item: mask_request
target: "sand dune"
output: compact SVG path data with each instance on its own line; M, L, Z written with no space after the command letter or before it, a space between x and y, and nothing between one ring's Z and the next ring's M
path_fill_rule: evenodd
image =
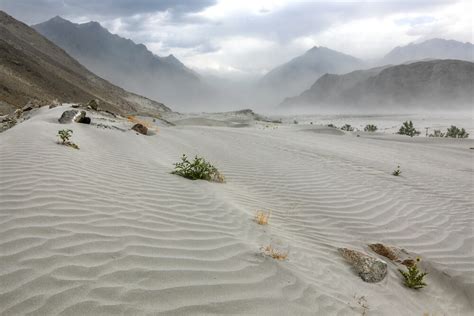
M143 315L158 314L361 315L365 311L359 302L362 296L367 301L369 315L467 315L473 311L474 290L473 217L472 140L438 140L385 135L374 137L307 132L308 127L299 125L266 128L266 122L247 128L192 126L161 127L156 135L150 136L81 124L61 125L55 121L66 107L53 109L41 108L31 118L0 135L0 314L5 315ZM364 283L337 253L337 247L349 247L369 253L367 243L381 242L403 248L422 257L421 267L429 272L426 288L416 292L404 287L394 265L389 262L389 275L383 282L374 284ZM216 165L226 177L226 184L189 180L170 174L173 165L183 153L204 156ZM66 127L74 129L73 139L80 147L80 151L56 144L56 131ZM288 260L278 261L262 255L260 248L270 244L289 252ZM270 225L257 226L252 219L257 210L271 211ZM103 120L106 124L129 128L131 124L121 121ZM392 177L391 172L400 163L402 177Z

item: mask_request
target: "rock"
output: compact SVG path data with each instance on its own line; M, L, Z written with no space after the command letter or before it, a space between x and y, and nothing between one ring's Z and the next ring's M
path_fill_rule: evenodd
M96 111L99 109L99 101L95 99L94 99L90 101L89 101L87 105L87 107Z
M146 135L147 135L148 129L147 127L139 123L135 124L132 128L132 130L133 130L141 134Z
M401 264L406 266L408 267L412 267L416 265L416 261L413 259L406 259L402 261Z
M21 116L23 112L22 109L16 109L13 114L13 116L17 119L19 119Z
M58 119L59 123L65 124L74 122L78 122L86 116L86 112L84 111L70 110L66 110L68 111L63 112L60 118Z
M73 108L79 108L80 106L80 104L74 104L70 106Z
M372 283L379 282L383 280L387 274L387 263L377 258L369 256L365 254L358 251L353 250L346 248L339 248L338 250L343 257L351 264L362 279L366 282Z
M82 117L76 122L78 123L87 124L91 124L91 118L89 117Z
M384 244L378 243L374 243L376 244L370 244L368 245L370 249L374 251L376 253L389 259L393 261L395 261L399 258L398 257L395 251L391 247L383 245Z

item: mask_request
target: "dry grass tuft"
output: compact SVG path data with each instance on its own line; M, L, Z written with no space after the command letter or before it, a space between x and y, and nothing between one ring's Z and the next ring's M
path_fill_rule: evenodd
M273 259L280 260L286 260L288 257L288 252L285 252L274 249L271 245L269 245L265 247L262 247L262 250L264 255L272 257Z
M255 218L256 223L260 225L267 225L269 220L270 214L270 212L265 213L264 211L257 211Z

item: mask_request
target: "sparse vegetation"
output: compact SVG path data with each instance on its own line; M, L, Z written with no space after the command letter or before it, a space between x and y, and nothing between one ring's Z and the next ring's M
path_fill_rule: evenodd
M340 130L349 131L354 131L354 129L350 124L346 124L340 128L342 129Z
M69 129L62 129L64 130L59 130L57 136L60 138L61 142L60 144L71 147L75 149L79 149L79 146L76 144L70 141L71 136L72 138L73 130Z
M258 211L255 217L255 220L257 224L262 225L267 225L269 220L270 214L270 212Z
M431 134L429 134L429 137L445 137L445 133L442 133L441 130L433 130L435 131Z
M338 127L333 124L331 123L326 126L332 128L336 128Z
M422 272L418 269L417 264L415 264L410 267L408 267L408 271L404 271L400 269L399 270L399 271L402 275L404 278L404 282L405 286L406 286L413 289L420 289L428 285L424 282L424 278L427 274L426 272ZM417 258L417 262L421 261L419 260L421 259Z
M445 135L445 137L456 138L466 138L470 135L464 130L466 129L462 128L460 129L453 125L451 127L447 129L447 131Z
M267 246L262 248L263 252L263 254L272 257L273 259L280 260L286 260L288 257L288 252L280 251L275 249L270 245Z
M187 156L184 153L181 158L181 162L175 163L175 170L171 173L176 174L191 180L202 180L218 182L224 182L224 178L214 166L208 162L203 158L196 156L192 162L188 160Z
M400 176L401 174L401 170L399 165L398 164L397 169L395 169L392 173L392 175L396 176Z
M378 130L376 129L378 129L376 125L371 124L367 124L364 129L364 131L369 132L374 132Z
M405 121L398 131L398 134L403 135L407 135L411 137L415 136L420 134L420 132L415 129L412 121Z

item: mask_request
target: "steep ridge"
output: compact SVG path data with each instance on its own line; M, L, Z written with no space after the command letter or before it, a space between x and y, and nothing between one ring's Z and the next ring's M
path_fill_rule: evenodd
M124 113L138 112L157 113L170 110L161 103L133 94L115 86L93 74L62 50L33 29L0 11L0 111L7 112L24 105L31 99L50 101L56 99L61 102L85 102L94 98L100 100L102 108Z
M37 31L63 49L94 73L125 89L155 99L163 100L167 104L185 105L197 97L201 96L206 90L198 75L178 60L175 56L159 57L150 52L144 44L136 44L132 41L111 33L97 22L91 22L80 24L73 23L60 17L56 17L44 22L33 26Z

